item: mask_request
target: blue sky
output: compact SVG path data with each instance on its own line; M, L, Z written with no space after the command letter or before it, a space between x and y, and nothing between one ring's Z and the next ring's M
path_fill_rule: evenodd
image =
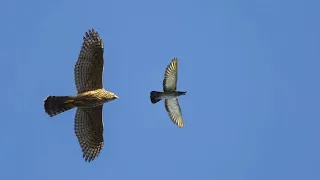
M320 180L319 130L320 122L319 50L320 44L319 1L271 0L267 1L205 0L150 1L146 0L88 1L65 1L59 0L48 2L37 0L26 1L4 0L1 4L0 19L2 23L0 49L1 54L0 71L2 102L0 106L2 112L0 138L2 159L0 163L0 179L31 179L36 180L79 179L143 179L224 180L304 180ZM117 94L121 98L105 105L103 109L105 146L98 158L91 163L85 163L73 129L75 109L50 119L44 112L43 101L47 95L71 95L76 93L73 70L82 42L82 37L89 28L94 28L99 32L105 43L105 61L104 82L105 88ZM161 90L164 70L173 57L179 57L179 70L178 89L189 93L179 99L185 122L185 129L180 129L171 122L162 103L150 104L149 95L150 90Z

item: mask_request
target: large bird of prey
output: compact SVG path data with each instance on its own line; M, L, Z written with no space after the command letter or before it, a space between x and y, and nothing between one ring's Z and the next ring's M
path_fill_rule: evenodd
M107 91L103 88L103 82L102 74L103 76L104 57L103 59L104 48L103 41L96 30L92 29L87 32L83 38L83 42L79 56L74 69L75 83L78 94L71 96L49 96L45 99L44 104L45 112L51 117L71 109L77 108L75 117L74 130L83 153L83 158L89 162L95 159L99 154L103 146L103 123L102 114L103 104L113 100L118 99L118 96L111 92Z
M165 100L165 108L174 124L178 125L178 127L182 128L184 127L184 123L180 106L179 107L178 96L182 95L186 95L186 92L177 91L177 85L178 73L177 75L178 69L178 60L177 58L173 58L171 62L167 67L165 71L163 83L163 91L165 92L151 91L150 94L150 99L153 104L157 103L158 102L163 99Z

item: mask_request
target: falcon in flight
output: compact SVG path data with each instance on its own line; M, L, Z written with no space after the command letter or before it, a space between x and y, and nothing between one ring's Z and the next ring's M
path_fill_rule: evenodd
M173 123L174 123L179 126L177 127L183 128L184 124L181 111L178 100L178 96L185 95L186 95L186 92L177 91L177 81L178 77L177 73L178 69L178 59L176 58L175 57L167 67L165 71L163 83L163 91L165 92L151 91L150 94L150 99L153 104L157 103L158 102L163 99L165 100L165 108L169 115Z
M83 158L89 162L95 159L99 154L103 146L103 123L102 114L103 104L119 98L113 92L107 91L103 88L102 77L103 73L104 59L103 57L104 49L103 41L96 30L92 29L87 32L83 38L83 42L79 56L74 69L75 83L77 91L77 94L72 96L48 96L44 102L44 108L46 113L51 117L74 108L77 108L75 116L74 130L83 153Z

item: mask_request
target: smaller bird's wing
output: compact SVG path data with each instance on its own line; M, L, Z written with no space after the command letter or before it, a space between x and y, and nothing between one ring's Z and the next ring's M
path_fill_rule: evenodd
M103 87L102 78L103 69L104 61L103 57L104 49L103 41L100 37L98 33L93 28L87 32L83 38L83 42L79 56L74 69L75 82L78 93L80 93L97 89L101 89Z
M163 90L166 91L172 91L176 90L177 84L178 74L177 76L178 66L178 59L176 58L175 57L167 67L165 71L163 83Z
M174 98L170 99L165 99L165 106L166 110L168 113L173 123L174 123L180 127L181 128L185 127L184 126L184 121L183 121L181 109L179 105L178 98Z
M75 128L74 126L75 133L78 139L78 141L82 149L83 155L86 161L90 161L89 162L93 160L98 156L100 152L103 147L103 128L102 111L103 105L92 108L78 108L76 112L75 121Z

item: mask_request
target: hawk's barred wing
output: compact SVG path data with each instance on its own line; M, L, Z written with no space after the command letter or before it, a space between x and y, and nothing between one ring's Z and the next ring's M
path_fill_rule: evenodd
M99 89L103 87L102 79L102 75L104 62L103 56L104 48L103 42L98 33L93 28L87 32L83 38L83 42L79 56L74 69L75 81L76 86L78 93L80 93L92 90Z
M99 154L103 146L103 128L102 111L103 105L92 108L78 108L76 112L75 121L75 125L74 129L80 145L82 149L83 155L86 161L91 161L95 159Z
M177 76L178 67L178 63L177 58L173 58L171 62L167 67L164 75L163 86L163 90L166 91L172 91L176 90L177 82L178 74Z
M181 128L185 127L184 126L183 118L182 117L182 113L178 102L178 98L175 98L171 99L165 99L165 106L166 110L168 113L173 123L174 123L180 127Z

